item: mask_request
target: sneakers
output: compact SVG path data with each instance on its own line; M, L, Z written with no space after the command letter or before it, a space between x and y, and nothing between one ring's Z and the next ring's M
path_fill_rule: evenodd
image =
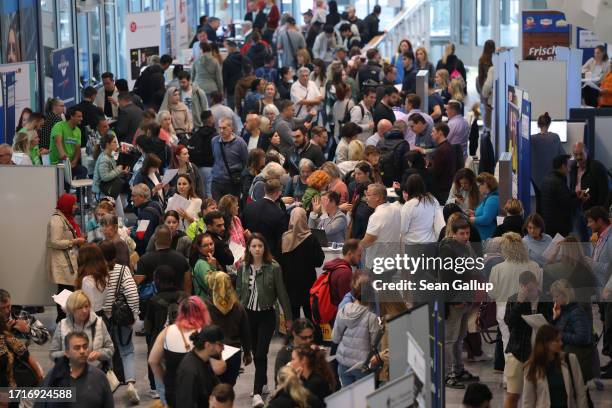
M467 382L480 381L479 377L472 374L468 371L464 369L457 377L457 381L458 380L462 382Z
M129 400L131 404L135 405L139 404L140 400L136 389L133 383L129 382L131 383L128 383L127 394Z
M448 376L445 381L445 385L450 388L457 389L465 389L465 385L458 380L457 377L453 376Z
M472 356L472 357L467 359L467 361L472 362L480 362L489 361L493 358L491 356L483 352L480 356Z
M148 393L149 398L154 399L160 399L160 397L159 393L155 390L150 390Z
M263 408L264 406L264 401L261 395L260 394L256 394L253 396L252 403L252 407L255 408Z

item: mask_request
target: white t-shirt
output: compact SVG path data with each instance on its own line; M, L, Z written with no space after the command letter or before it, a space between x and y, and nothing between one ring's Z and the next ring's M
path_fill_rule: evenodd
M290 93L292 102L296 105L294 106L295 112L295 117L299 119L303 118L307 116L309 111L313 108L317 109L319 108L315 106L311 107L304 105L299 105L296 103L304 99L311 100L321 96L319 88L314 82L309 80L306 88L298 80L292 85Z
M413 198L404 203L401 210L401 224L402 240L404 244L425 243L436 242L437 238L435 235L435 219L438 206L434 198L430 201L424 199L420 200Z
M385 203L378 206L370 217L368 223L366 233L377 237L376 242L367 249L366 258L366 267L371 268L373 263L373 259L377 257L394 257L398 252L400 240L401 228L401 213L399 207L393 205L389 203Z
M106 286L104 290L100 291L97 287L93 276L89 275L84 277L82 283L82 290L87 296L90 299L92 311L97 312L103 309L106 292Z
M260 137L261 136L255 136L251 135L251 136L249 139L248 146L247 144L247 149L249 152L254 149L257 148L258 141Z

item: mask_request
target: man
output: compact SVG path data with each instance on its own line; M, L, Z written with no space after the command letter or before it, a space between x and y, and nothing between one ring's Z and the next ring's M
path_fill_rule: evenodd
M461 145L464 158L468 157L467 156L468 141L470 132L470 126L466 119L463 117L462 113L463 105L458 101L454 100L450 100L445 106L448 118L449 133L447 138L450 144L455 145Z
M294 130L297 126L304 124L306 119L311 118L309 116L303 119L296 119L294 116L294 104L290 101L286 100L281 102L280 107L280 114L273 125L274 131L279 134L281 141L279 149L283 154L287 154L294 146L293 136Z
M234 257L229 247L228 239L224 238L226 229L223 214L218 211L210 211L204 218L206 229L212 236L214 244L214 256L225 271L225 266L230 266L234 264Z
M51 130L50 157L51 164L57 164L62 162L67 159L69 160L72 168L72 177L79 179L86 178L87 174L87 169L79 164L81 153L81 144L82 140L81 133L79 126L83 119L83 112L75 106L69 109L66 115L66 120L56 123Z
M363 22L364 26L364 44L366 44L374 38L385 33L384 31L379 31L379 25L380 21L379 17L381 13L381 8L378 4L374 6L372 13L365 18Z
M217 30L218 30L221 23L220 19L216 17L210 17L204 27L208 41L209 41L214 44L218 43L219 42L219 38L217 35Z
M524 366L529 358L532 348L532 339L535 338L535 333L522 317L526 315L542 314L547 321L551 322L553 313L553 303L542 299L542 295L539 290L540 285L535 275L530 271L524 271L519 276L519 292L508 298L505 311L504 320L508 326L510 334L505 352L511 354L507 357L504 371L507 378L507 390L505 406L510 407L518 407L518 403L523 387L523 380Z
M131 143L136 132L141 124L143 116L143 111L133 103L132 95L128 92L120 92L118 97L119 107L119 112L117 121L114 125L114 129L119 139L119 142Z
M243 138L247 145L247 149L249 152L254 149L259 148L265 151L267 151L270 142L268 137L262 134L260 128L261 122L261 118L258 114L254 113L249 113L246 117L245 125L242 131L241 137Z
M252 202L247 204L243 212L243 224L244 228L252 232L259 232L264 236L272 253L277 260L280 255L280 244L282 239L282 235L288 228L288 220L287 213L281 209L277 202L282 194L282 185L280 181L276 179L266 181L264 188L265 195L263 199Z
M312 9L308 9L306 12L302 13L303 19L304 24L300 27L300 30L303 36L305 37L311 27L311 23L313 18L313 14Z
M196 61L200 58L201 54L201 44L208 43L208 38L205 27L201 27L197 29L196 38L197 36L197 41L193 44L192 49L192 62Z
M225 46L227 50L227 57L224 59L222 67L222 78L225 92L227 99L227 106L233 110L235 106L234 98L236 85L242 76L243 72L242 67L245 60L249 59L240 53L236 43L232 40L225 40Z
M323 151L326 149L328 141L328 134L326 129L322 126L315 126L310 130L311 136L311 140L310 138L311 143L317 145Z
M292 17L287 18L286 29L279 37L278 42L278 49L282 51L281 58L282 66L287 66L296 68L296 55L298 50L306 48L306 44L304 36L299 30L296 24L296 20ZM304 13L304 17L306 20L306 13ZM312 12L310 14L312 17Z
M432 132L433 126L427 122L422 113L415 113L410 115L408 123L411 133L415 137L409 142L416 150L430 149L434 147L434 143L432 139Z
M350 23L344 23L339 27L339 31L342 39L342 46L349 50L353 47L361 47L361 37L353 32L352 28Z
M384 90L383 96L381 100L375 106L373 112L373 117L374 125L377 126L380 120L385 119L391 122L391 123L395 122L395 114L393 108L399 101L399 91L392 85L388 85Z
M366 267L372 270L374 259L377 258L394 257L399 251L399 245L401 230L401 216L400 207L391 204L387 202L387 192L386 188L383 184L375 183L369 185L366 191L366 199L368 206L374 210L368 221L366 233L361 242L362 247L366 249Z
M432 137L433 141L437 147L433 156L431 169L432 175L436 181L436 191L432 191L434 195L442 205L446 203L456 169L456 159L451 146L446 139L449 133L449 129L447 125L443 123L437 123L432 130Z
M348 54L348 50L345 46L340 46L335 49L335 58L333 62L338 62L344 65L347 61ZM333 63L328 66L327 72L327 76L331 78L331 68L330 68Z
M191 83L191 77L189 73L185 71L180 71L177 76L179 84L180 99L191 111L193 120L194 132L198 129L203 126L201 118L202 112L209 110L208 100L203 90L196 85Z
M479 381L478 377L471 374L464 368L461 352L463 348L463 340L467 333L467 323L468 313L470 309L469 304L464 301L471 294L465 292L450 292L446 295L445 312L446 319L445 324L445 385L450 388L461 389L466 388L462 381ZM458 259L462 258L475 260L476 254L470 246L470 225L465 217L460 217L449 224L450 235L443 239L439 246L438 257L442 259ZM462 274L456 273L454 269L442 268L438 273L441 282L450 283L457 280L468 282L472 276L471 271L466 271Z
M275 68L277 62L274 56L269 54L264 57L264 65L255 71L255 75L259 78L263 79L268 83L270 82L275 83L278 77L278 72L276 66Z
M136 226L132 228L132 237L136 243L136 251L141 256L145 253L148 242L151 238L155 230L162 220L163 210L160 204L156 201L151 201L151 191L146 184L142 183L132 187L131 196L138 220ZM145 231L137 231L140 226Z
M342 126L339 134L340 140L336 148L335 153L335 162L338 164L348 160L349 146L350 142L357 139L357 137L361 132L361 127L355 123L349 122Z
M377 101L380 101L383 97L386 91L389 86L395 86L397 77L397 69L394 65L388 64L383 67L383 77L381 86L377 87Z
M316 167L320 167L325 162L325 158L320 147L308 140L308 131L305 126L302 125L297 128L293 135L294 142L294 146L285 161L284 166L292 177L299 174L299 166L300 160L306 158L312 161Z
M442 98L440 94L433 83L428 83L428 101L427 112L436 123L440 122L445 112L444 103Z
M234 405L235 395L234 391L231 385L222 383L224 384L217 384L213 389L209 401L209 408L233 408Z
M102 109L105 115L110 118L117 118L118 114L118 104L117 100L119 92L115 85L114 76L112 72L106 72L101 75L103 85L103 89L101 92L97 92L95 97L94 104L101 109Z
M240 175L246 164L248 154L247 145L243 139L236 136L233 132L233 121L223 117L219 122L219 129L220 135L216 136L212 139L212 145L214 162L212 170L212 196L217 202L223 195L230 194L240 196Z
M567 185L568 165L569 155L559 155L553 159L553 169L544 179L541 185L540 195L541 209L541 216L543 217L546 227L546 231L549 235L554 236L558 233L566 237L572 230L572 214L578 203L578 197L575 191L571 191Z
M371 48L366 52L367 62L359 68L356 78L357 84L361 92L364 92L365 83L374 83L378 84L382 81L383 75L382 67L379 60L381 59L379 51L375 48Z
M493 395L491 391L487 385L480 383L471 383L467 388L463 398L462 404L464 408L490 408Z
M337 46L337 41L334 29L332 25L325 24L323 27L323 31L317 35L312 50L312 54L314 59L319 59L323 60L326 64L330 64L333 60L333 53Z
M376 89L367 86L363 92L363 99L358 104L351 108L350 113L350 122L357 124L361 128L362 132L358 135L358 139L363 143L372 135L375 128L374 120L372 112L372 108L376 101Z
M342 248L342 257L326 262L323 266L323 270L330 272L329 282L330 284L330 300L333 305L338 306L344 297L351 290L351 281L353 274L353 267L357 268L362 258L363 249L358 239L349 239L344 244Z
M385 133L391 130L393 126L392 122L386 119L383 119L378 122L377 127L377 132L375 133L367 139L365 145L368 146L377 146L379 142L383 139Z
M319 196L315 196L312 201L312 210L309 215L308 226L312 229L319 229L324 230L328 241L338 243L343 243L346 235L346 230L348 223L345 214L339 209L340 201L340 195L334 191L328 191Z
M97 118L97 122L95 126L95 130L92 138L88 142L88 151L93 152L96 144L100 144L99 143L102 137L108 134L112 135L116 138L114 131L110 129L109 121L106 117L102 115Z
M421 98L417 94L411 93L406 96L406 114L400 117L399 112L396 112L396 119L405 121L408 125L405 135L406 140L413 146L416 144L414 142L416 137L415 133L411 130L410 125L410 119L413 114L419 113L426 120L428 129L430 134L434 124L434 121L432 117L420 109L421 103Z
M227 119L233 121L233 128L237 131L242 131L243 126L239 116L227 106L223 104L223 93L215 91L211 93L211 104L210 110L214 119L214 125L217 131L219 130L219 124L222 119Z
M87 128L89 128L89 131L92 131L96 128L99 116L106 117L102 109L94 104L98 92L95 88L88 86L83 91L83 99L80 103L76 105L83 113L83 119L80 125L81 135L84 140L88 140L90 135Z
M143 103L146 108L151 107L154 103L153 99L154 93L157 89L153 88L152 79L155 74L165 75L165 68L157 59L157 62L152 63L144 69L136 81L133 88L134 93L141 97ZM152 56L151 59L158 56Z
M75 331L66 335L64 341L65 357L58 359L43 381L43 387L64 388L72 387L76 389L75 402L71 406L87 408L110 408L114 407L113 395L108 381L103 371L88 363L90 354L94 353L90 348L88 335L83 332ZM47 406L47 402L40 405ZM55 404L48 404L48 406L55 406Z
M173 74L172 69L171 70L170 65L172 65L173 59L170 55L166 54L165 54L160 57L160 66L163 71L163 73L165 80L165 84L167 85L173 78L172 79Z
M0 144L0 165L15 165L12 161L12 148L9 144L3 143L4 144Z
M243 109L242 104L245 97L251 89L253 81L257 79L254 73L254 69L253 65L247 57L242 66L242 76L237 80L233 94L234 94L234 109L240 116L243 120Z
M213 371L210 362L211 358L218 360L221 359L221 354L223 350L223 332L217 325L208 325L194 335L193 344L194 348L183 357L176 374L176 401L175 406L180 407L209 407L209 400L214 388L219 382L219 380Z
M323 99L318 86L314 82L309 79L310 71L307 67L302 67L297 71L298 77L298 81L291 86L291 100L294 104L295 116L298 119L305 119L310 114L315 115Z
M402 85L402 93L405 95L417 92L416 91L416 78L418 71L414 62L414 54L411 52L407 52L402 55L403 61L404 75Z
M406 155L410 150L410 145L404 139L404 135L401 129L395 126L383 134L383 139L377 145L380 155L379 167L381 172L382 180L384 184L390 186L395 182L400 182L407 167Z
M13 312L10 293L4 289L0 289L0 313L6 317L7 321L7 326L10 332L16 337L22 339L27 347L28 347L31 341L39 345L43 345L48 341L50 336L49 332L39 320L33 315L28 313L24 310L19 311L25 315L25 319L18 315L17 318Z

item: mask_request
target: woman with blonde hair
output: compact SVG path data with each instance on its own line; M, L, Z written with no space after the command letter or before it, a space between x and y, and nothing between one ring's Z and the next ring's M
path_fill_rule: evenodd
M172 125L177 135L190 134L193 130L193 121L191 111L181 100L180 97L179 89L174 87L169 87L166 92L159 111L163 111L167 110L170 114L172 119Z
M172 117L171 113L167 110L160 110L157 115L157 123L160 127L159 135L159 139L163 140L167 145L172 145L177 144L178 140L175 129L172 124Z
M448 71L445 69L440 69L436 71L434 79L435 83L436 92L440 95L444 104L446 104L451 98L450 94L448 90L450 83L450 77Z
M429 73L428 77L431 84L433 84L434 77L435 73L435 69L433 65L428 58L428 53L425 47L420 47L416 48L415 53L415 60L414 62L416 66L417 70L427 70Z
M12 147L12 161L17 165L33 165L32 161L29 155L28 136L27 132L19 131L14 137Z
M364 143L356 139L349 142L348 147L348 160L338 163L338 167L340 172L343 177L353 171L357 163L365 159L365 148Z
M278 385L271 398L268 404L268 408L284 408L288 407L309 408L316 408L323 407L323 403L306 389L302 383L297 373L290 366L284 366L279 371L277 377Z

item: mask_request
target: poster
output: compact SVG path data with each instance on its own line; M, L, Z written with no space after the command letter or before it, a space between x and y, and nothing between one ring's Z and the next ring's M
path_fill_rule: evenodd
M27 107L32 109L34 112L38 110L36 95L36 88L37 90L35 63L33 62L20 62L18 63L0 65L0 73L14 72L15 79L14 100L15 98L14 121L15 124L19 122L19 118L23 109Z
M540 10L536 11L526 10L522 12L521 28L523 48L522 53L523 59L549 60L555 60L555 50L556 46L570 47L570 26L562 12L549 10Z
M519 152L521 159L519 164L518 185L518 197L521 201L524 209L524 214L530 214L531 196L531 168L530 145L530 141L531 107L531 103L528 99L528 95L523 92L521 115L520 137Z
M507 151L512 154L512 168L514 173L517 174L518 170L518 159L519 129L518 131L520 113L517 93L514 87L509 85L508 88L508 105L507 136Z
M0 142L5 143L12 144L13 137L16 129L16 125L19 119L15 117L15 80L16 76L14 71L9 71L7 72L3 72L0 76L2 78L3 112L4 110L3 128L0 128L4 136L0 138Z
M13 63L36 59L38 43L37 45L38 37L35 35L24 35L25 30L21 27L33 27L38 24L36 12L36 0L4 0L0 2L0 37L3 52L2 59L5 63Z
M583 64L594 55L595 46L602 45L607 48L607 44L601 42L595 33L589 30L584 29L580 27L577 27L576 34L576 42L577 48L583 50L582 62Z
M140 69L146 65L147 58L152 55L159 55L161 45L160 18L160 11L151 11L153 12L133 13L128 13L126 17L127 25L126 36L126 48L128 51L129 57L127 61L127 71L130 72L129 79L129 84L131 88L140 73Z
M185 49L189 49L190 38L189 35L189 25L187 13L187 0L176 0L178 8L177 19L177 51L176 56L180 55L179 51Z
M66 48L55 50L52 54L53 95L59 98L64 102L66 107L70 107L76 104L77 100L76 68L75 51L74 47L71 46Z
M0 75L0 144L4 142L4 138L7 133L5 129L5 122L4 99L4 82L3 77L4 76Z
M163 29L164 37L165 53L169 55L174 55L176 52L176 21L175 4L175 0L166 0L164 4L164 31Z

